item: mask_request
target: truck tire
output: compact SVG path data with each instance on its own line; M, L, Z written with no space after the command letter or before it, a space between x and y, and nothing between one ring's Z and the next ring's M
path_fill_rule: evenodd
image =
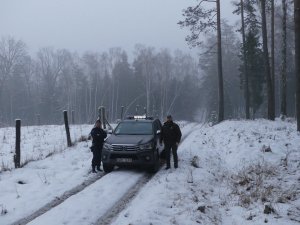
M103 169L105 173L109 173L113 171L114 167L114 165L108 164L104 164L103 162Z
M156 150L156 152L154 154L154 163L150 168L149 172L151 173L155 173L159 170L160 164L160 162L158 150Z

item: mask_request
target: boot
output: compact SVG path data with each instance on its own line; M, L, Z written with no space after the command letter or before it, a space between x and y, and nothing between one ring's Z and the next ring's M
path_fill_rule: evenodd
M94 166L92 168L92 173L97 173Z
M101 166L97 166L97 171L101 171L103 170L99 167Z

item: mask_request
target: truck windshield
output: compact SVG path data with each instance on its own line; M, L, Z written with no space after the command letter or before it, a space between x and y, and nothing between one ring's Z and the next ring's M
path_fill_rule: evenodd
M133 121L131 122L121 122L116 128L114 132L117 135L150 135L153 133L152 128L152 123L147 122Z

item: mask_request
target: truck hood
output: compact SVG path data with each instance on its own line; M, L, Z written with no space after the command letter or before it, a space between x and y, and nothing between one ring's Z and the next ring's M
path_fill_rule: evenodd
M105 142L109 144L126 145L136 145L145 144L153 140L153 135L112 135L108 137Z

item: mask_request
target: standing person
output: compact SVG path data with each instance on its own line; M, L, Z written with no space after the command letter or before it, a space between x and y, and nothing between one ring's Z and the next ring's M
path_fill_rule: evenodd
M99 171L103 171L100 169L101 161L101 157L104 140L107 136L106 132L101 128L101 121L98 119L95 124L95 126L91 131L92 140L92 144L91 151L93 152L92 167L92 172L95 173L96 173L95 167Z
M171 115L167 115L167 120L164 124L162 128L161 138L161 142L164 141L165 150L167 166L166 169L169 169L170 167L171 149L172 151L174 162L174 167L178 169L178 162L177 149L181 139L182 134L181 133L179 126L175 123L174 123Z

